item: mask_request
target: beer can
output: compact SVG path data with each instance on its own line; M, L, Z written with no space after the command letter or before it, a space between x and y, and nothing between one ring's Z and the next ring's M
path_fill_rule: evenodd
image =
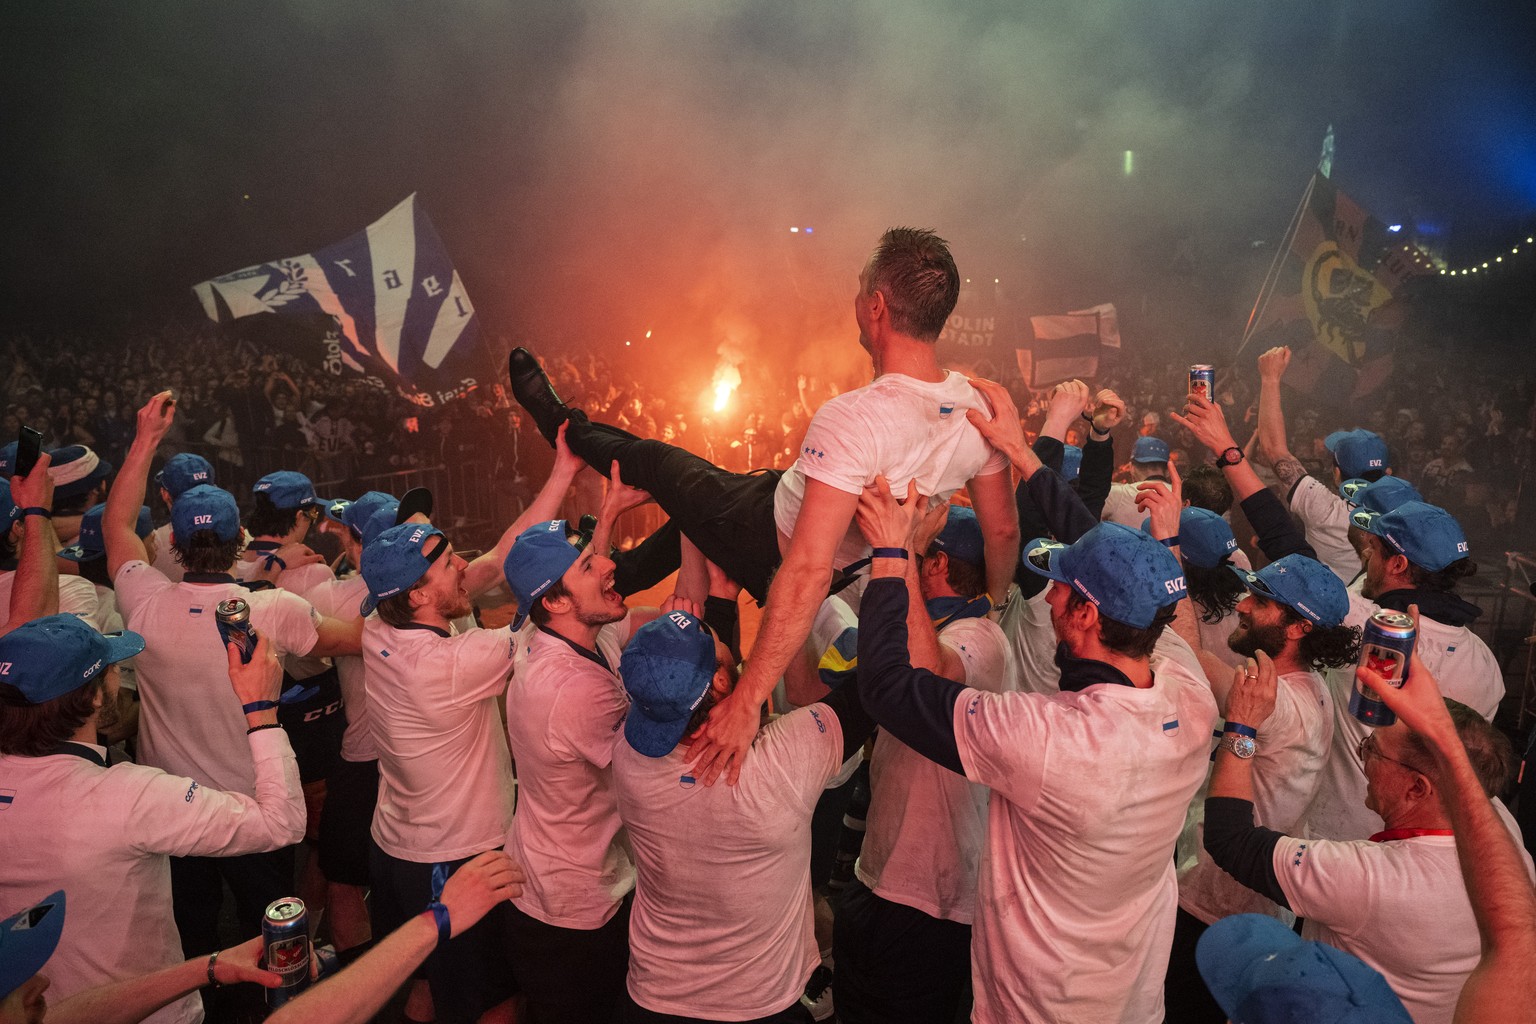
M1400 688L1408 677L1410 660L1415 642L1415 628L1411 617L1400 612L1379 608L1364 625L1359 665L1380 673L1394 688ZM1357 677L1351 694L1349 710L1356 719L1370 726L1389 726L1397 720L1395 714L1387 708L1373 689L1362 684Z
M296 897L285 897L273 902L266 908L262 923L265 969L279 975L282 981L278 987L265 990L267 1004L272 1010L282 1006L307 988L310 982L310 958L307 911L304 902Z
M253 656L256 643L256 633L250 622L250 610L247 602L239 598L233 598L221 602L216 606L215 615L218 628L225 645L232 643L236 644L241 653L242 662L248 664Z
M1214 366L1207 364L1196 364L1189 367L1189 377L1188 392L1190 396L1198 395L1210 402L1214 402L1214 387L1215 375Z

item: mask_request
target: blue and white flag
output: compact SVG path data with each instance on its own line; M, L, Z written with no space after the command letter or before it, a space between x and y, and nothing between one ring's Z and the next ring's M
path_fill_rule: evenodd
M193 289L210 318L218 322L260 313L292 315L327 314L335 321L339 361L358 371L391 381L402 396L422 406L440 405L485 383L489 367L480 348L474 309L430 219L412 194L375 223L338 243L307 254L249 267L196 285Z

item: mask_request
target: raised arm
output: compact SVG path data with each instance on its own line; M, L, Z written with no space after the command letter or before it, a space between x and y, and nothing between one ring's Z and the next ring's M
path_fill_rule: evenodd
M1089 426L1089 435L1084 445L1076 490L1091 516L1097 521L1101 516L1104 504L1110 492L1114 468L1114 455L1111 431L1122 422L1125 416L1125 403L1113 390L1103 389L1097 395Z
M8 621L0 630L2 635L32 620L57 613L59 602L57 561L58 541L48 511L52 506L54 485L48 472L51 456L42 452L28 476L12 476L10 484L11 502L22 511L21 539L17 553L17 563L10 600Z
M150 465L157 449L172 423L175 411L175 400L167 389L154 396L139 410L135 435L109 494L102 519L103 540L107 555L109 577L115 579L122 566L132 561L147 560L147 550L135 530L138 513L144 502Z
M471 599L477 598L502 581L503 565L516 537L533 524L554 519L558 514L560 506L576 475L586 464L571 452L565 440L568 420L559 425L556 441L556 459L549 477L529 505L503 533L494 547L470 562L465 571L465 588Z
M1303 476L1307 475L1306 470L1289 450L1284 419L1281 382L1291 360L1291 349L1283 346L1269 349L1258 358L1261 382L1258 411L1258 446L1261 459L1273 468L1288 497Z

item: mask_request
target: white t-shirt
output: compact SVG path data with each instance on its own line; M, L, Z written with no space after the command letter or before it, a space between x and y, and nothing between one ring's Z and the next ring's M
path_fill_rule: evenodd
M1271 861L1281 888L1295 914L1306 919L1302 937L1347 950L1381 973L1417 1024L1450 1024L1461 989L1481 955L1480 937L1460 869L1453 836L1420 836L1383 842L1281 838ZM1514 838L1529 875L1536 877L1530 856L1522 846L1518 826L1500 802L1494 801L1495 808Z
M177 559L171 547L172 524L167 523L153 530L152 536L155 542L155 555L152 565L175 584L183 581L185 570Z
M834 711L816 703L776 719L761 731L745 759L737 785L704 786L690 775L682 746L662 758L644 757L621 738L614 749L613 774L621 814L629 833L639 870L630 923L629 995L640 1005L657 1013L740 1021L780 1012L797 1001L819 959L814 933L810 879L810 819L823 789L842 761L842 732Z
M262 730L240 739L248 761L254 765L254 795L221 792L147 766L123 763L107 768L71 753L34 757L0 756L0 785L10 798L0 816L0 906L14 909L34 903L60 887L67 891L70 908L58 946L46 965L52 1001L104 984L147 974L184 961L180 938L172 914L169 856L231 856L273 850L298 842L304 834L305 810L297 766L284 731ZM145 1018L154 1024L193 1024L203 1018L201 999L195 991Z
M254 793L255 774L244 739L246 720L229 681L228 657L217 626L214 610L220 601L237 597L248 602L252 627L269 638L278 656L307 653L317 642L318 613L303 599L280 590L251 591L234 583L172 583L146 562L134 560L121 566L114 581L117 601L129 629L144 636L146 647L135 659L141 703L139 734L140 761L176 775L186 775L213 789L249 795Z
M1255 819L1260 826L1291 834L1311 801L1322 766L1329 755L1334 724L1332 699L1320 674L1305 670L1279 676L1275 709L1266 721L1257 726L1256 751L1252 761ZM1264 913L1290 922L1288 913L1272 901L1237 882L1211 860L1203 845L1203 809L1207 786L1202 786L1190 806L1177 851L1180 907L1209 925L1222 917L1240 913Z
M967 409L978 409L991 416L986 404L964 375L947 370L944 382L926 383L898 373L884 374L869 385L830 399L816 413L807 429L799 458L781 478L775 492L775 520L780 533L792 535L809 477L843 492L857 495L883 473L895 495L906 494L909 483L915 483L919 493L944 501L974 477L1005 471L1008 460L990 446L966 418ZM834 557L834 566L841 567L868 556L869 548L855 522L851 524Z
M343 698L347 722L340 753L342 758L351 762L365 762L378 758L368 718L363 659L359 654L331 658L337 672ZM350 573L342 578L320 583L309 590L307 596L318 612L325 616L345 620L355 619L360 613L360 606L369 589L359 573Z
M1137 508L1135 501L1138 490L1136 483L1118 482L1111 485L1101 512L1101 521L1113 522L1138 530L1147 517L1146 513Z
M1362 570L1360 560L1348 537L1350 511L1346 502L1335 490L1309 475L1299 481L1291 497L1291 509L1303 523L1307 542L1315 549L1318 559L1347 584Z
M58 578L59 614L74 614L87 622L99 631L106 630L112 608L104 607L96 588L91 582L77 575L59 574ZM10 603L16 574L14 570L0 571L0 627L7 625L10 619Z
M989 788L966 779L922 756L891 734L880 731L870 766L871 797L864 841L855 868L856 877L881 898L920 910L932 917L970 924L974 915L977 869L985 843ZM999 627L986 618L969 618L949 623L939 634L940 643L954 653L965 666L964 683L974 688L998 693L1017 688L1008 642Z
M583 930L598 929L613 916L625 895L634 888L634 868L626 849L610 769L615 744L622 741L622 727L630 702L616 671L630 628L630 618L602 627L596 645L608 668L559 637L540 631L529 641L526 667L515 676L507 693L508 736L518 778L518 803L506 842L507 853L522 865L528 878L514 904L526 914L552 926Z
M370 724L379 757L380 786L371 832L383 852L403 861L430 863L464 858L502 846L513 815L514 785L512 767L497 703L512 674L517 643L509 629L477 629L445 635L429 626L395 629L373 614L364 620L362 645Z
M1145 689L1102 683L1079 692L996 694L968 689L954 707L954 729L966 777L993 787L972 938L974 1021L983 1024L1043 1021L1149 1024L1163 1020L1163 984L1173 935L1177 890L1172 852L1189 802L1205 777L1217 707L1208 686L1174 660L1153 656L1154 685Z
M334 572L323 561L280 570L275 585L280 588L305 597L315 587L335 580ZM238 580L245 581L253 577L263 567L262 552L247 552L245 557L236 560L234 574Z
M1302 834L1312 838L1346 840L1366 838L1383 828L1381 817L1364 806L1366 779L1355 752L1360 741L1372 729L1349 713L1349 700L1354 687L1354 667L1327 670L1324 675L1333 697L1335 724L1332 749L1324 766L1314 798L1303 819ZM1450 626L1421 615L1415 650L1439 682L1442 694L1469 706L1491 722L1505 693L1502 674L1496 659L1483 641L1467 627ZM1347 625L1362 626L1379 605L1351 591Z

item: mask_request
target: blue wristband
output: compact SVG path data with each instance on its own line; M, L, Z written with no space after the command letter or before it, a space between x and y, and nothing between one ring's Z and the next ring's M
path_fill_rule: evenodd
M440 901L435 900L427 906L435 920L438 932L438 946L442 947L450 940L452 932L449 911Z
M52 513L50 509L35 506L22 508L19 512L22 518L35 516L46 518L52 518Z
M1179 546L1179 538L1176 534L1174 537L1161 539L1160 538L1159 543L1168 548Z
M248 714L274 709L278 707L278 702L269 700L259 700L241 705L243 713Z
M1233 722L1227 722L1224 731L1234 733L1252 738L1256 738L1257 734L1257 730L1247 725Z
M908 560L910 556L908 549L897 547L876 547L871 549L871 558L893 558L897 559Z

